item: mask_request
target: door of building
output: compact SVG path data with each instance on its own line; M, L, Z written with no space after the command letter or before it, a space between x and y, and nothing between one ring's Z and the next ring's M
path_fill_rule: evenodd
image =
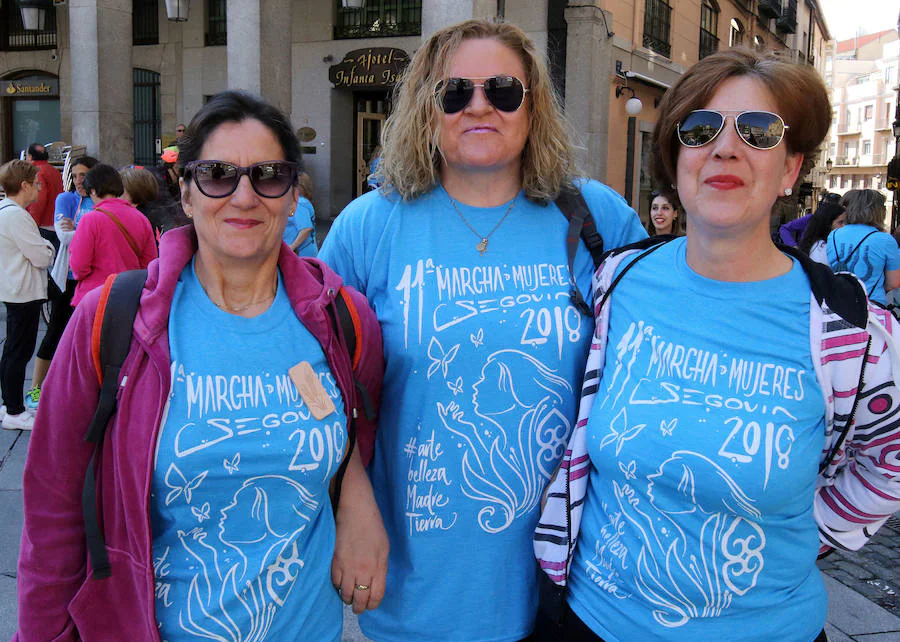
M149 70L134 68L133 74L134 163L140 165L156 165L159 159L158 142L161 136L161 115L160 74Z
M356 133L355 160L356 174L354 188L354 198L367 191L367 179L371 162L378 152L380 154L381 134L389 109L387 92L376 92L374 93L359 93L356 97Z
M41 75L27 75L2 81L2 94L5 105L1 111L5 114L3 132L4 145L0 152L0 161L18 157L32 143L45 144L61 140L61 123L58 81L56 77Z

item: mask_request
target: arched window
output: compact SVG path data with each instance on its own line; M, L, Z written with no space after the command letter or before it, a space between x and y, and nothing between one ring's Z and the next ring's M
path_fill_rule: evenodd
M701 5L700 28L699 59L701 59L717 51L718 47L717 27L719 14L719 8L716 0L703 0Z
M745 30L741 22L736 18L731 18L730 24L729 47L743 46Z
M753 44L754 48L758 51L763 51L765 48L765 42L761 36L757 35L753 37Z

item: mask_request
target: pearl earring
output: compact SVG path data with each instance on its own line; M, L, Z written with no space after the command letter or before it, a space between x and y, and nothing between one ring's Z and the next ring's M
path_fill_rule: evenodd
M293 217L295 213L295 211L296 210L292 209L289 214L289 217Z
M787 198L788 197L792 195L792 188L789 187L784 190L784 194Z

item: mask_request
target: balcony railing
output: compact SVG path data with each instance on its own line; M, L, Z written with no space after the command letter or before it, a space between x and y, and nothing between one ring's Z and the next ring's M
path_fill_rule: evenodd
M859 156L841 156L836 159L835 165L840 166L858 166L859 162Z
M845 123L841 123L838 127L838 135L853 135L861 133L861 125L858 123L852 124Z
M788 0L787 5L783 8L780 16L777 20L776 25L777 30L786 33L795 33L797 25L797 0Z
M871 155L871 165L886 165L893 156L885 153L876 153Z
M362 8L345 8L340 0L337 1L337 18L333 31L334 39L341 39L421 35L422 9L422 0L368 0Z
M702 28L700 34L699 58L702 59L711 54L717 52L719 40L716 36Z
M53 49L57 47L57 34L56 9L46 10L45 27L43 31L26 31L22 22L21 14L16 2L9 1L3 3L0 7L0 51L18 51L48 49Z
M668 58L671 54L670 33L671 7L663 0L647 0L644 21L643 46L655 52Z
M781 14L780 0L759 0L758 5L758 12L761 17L764 16L767 18L778 18Z
M890 130L892 127L892 118L882 117L877 119L876 118L875 130Z

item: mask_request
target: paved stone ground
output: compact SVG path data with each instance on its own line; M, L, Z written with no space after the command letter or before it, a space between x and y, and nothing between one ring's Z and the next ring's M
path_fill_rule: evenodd
M895 515L883 526L860 552L837 552L818 562L820 570L896 616L900 617L900 518Z

